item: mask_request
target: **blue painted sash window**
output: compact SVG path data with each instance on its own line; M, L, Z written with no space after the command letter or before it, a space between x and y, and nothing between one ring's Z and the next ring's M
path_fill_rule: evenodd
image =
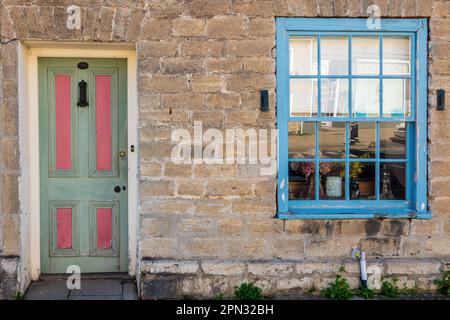
M427 19L382 19L380 28L372 30L366 19L333 19L277 18L277 119L279 131L278 194L278 217L283 219L300 218L310 219L325 218L371 218L384 217L407 218L432 218L427 206Z

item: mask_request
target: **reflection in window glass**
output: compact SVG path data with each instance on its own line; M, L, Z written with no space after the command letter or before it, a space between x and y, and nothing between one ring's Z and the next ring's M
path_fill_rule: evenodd
M405 163L400 162L398 163L386 163L380 162L380 200L405 200L405 187L406 183L405 174L406 168Z
M321 62L321 75L344 75L348 74L348 37L336 37L322 36L320 40Z
M348 98L349 94L348 83L349 79L321 79L321 110L322 116L348 116Z
M349 145L351 158L375 158L376 142L376 124L373 122L354 122L350 124Z
M319 189L319 199L338 200L345 199L345 162L322 162L319 164L320 170L320 181L321 185Z
M383 37L383 74L390 75L410 75L410 37Z
M406 122L380 122L380 158L387 158L404 159L406 156Z
M376 198L375 179L376 170L375 169L375 162L350 162L350 173L349 177L350 181L350 199L357 199L372 200Z
M316 79L290 79L290 110L291 116L317 116L317 92L318 92Z
M315 162L289 162L289 200L306 200L315 199Z
M389 117L390 116L395 117L399 117L408 116L410 113L411 104L410 87L410 79L383 79L383 116Z
M306 122L303 121L299 122L288 122L288 150L289 158L315 158L315 147L316 143L315 134L315 122Z
M324 122L319 122L319 158L345 158L345 122Z
M289 41L289 55L290 59L289 63L290 75L310 75L317 74L317 41L316 37L291 37Z
M352 79L352 112L355 117L378 117L380 113L380 79Z
M375 75L379 74L380 70L380 62L379 37L357 37L353 36L352 39L352 74L359 75Z

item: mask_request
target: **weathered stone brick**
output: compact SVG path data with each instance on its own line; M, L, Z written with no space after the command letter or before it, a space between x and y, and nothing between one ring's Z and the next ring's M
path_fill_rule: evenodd
M206 106L209 108L221 108L219 109L225 108L223 109L230 108L236 108L240 106L240 98L239 94L233 93L214 93L212 94L208 94L206 97Z
M172 195L162 192L161 193L161 197L165 197L165 199L160 199L156 200L152 198L150 198L151 194L146 194L146 197L141 201L143 202L142 209L142 214L168 214L166 215L193 214L195 211L195 205L193 202L186 199L174 198L168 198ZM171 186L167 187L164 187L171 190Z
M210 73L226 73L224 74L241 71L241 62L239 59L229 58L208 58L206 61L206 71Z
M193 92L202 92L206 93L215 92L221 91L223 87L223 82L222 77L218 76L193 75L192 78L191 83L191 87Z
M307 259L311 259L328 258L332 256L336 259L343 258L347 258L351 256L351 252L352 248L358 247L357 240L351 238L345 237L322 239L311 235L312 236L307 236L305 248L305 255Z
M173 26L172 31L173 36L182 36L187 37L200 36L204 34L205 24L204 19L197 19L187 16L183 16L173 20L172 25Z
M253 72L270 73L274 73L275 71L275 61L273 58L261 57L251 57L249 58L245 58L244 61L244 71Z
M180 44L180 51L181 55L186 56L208 56L215 57L222 56L223 52L224 42L217 40L187 40Z
M179 244L177 239L169 238L163 238L151 237L153 238L142 239L142 257L161 258L172 258L177 256L177 253Z
M254 18L249 20L248 25L248 29L245 34L251 37L266 37L270 35L274 35L275 31L275 20L272 18Z
M274 235L279 234L283 231L283 221L278 219L252 219L252 220L248 227L248 230L252 235L265 237Z
M228 124L232 124L241 123L241 125L256 125L258 116L260 111L238 110L235 111L231 109L226 112L226 121Z
M215 261L211 262L205 261L207 262L202 262L201 267L205 274L218 275L235 276L239 276L243 275L245 271L245 267L244 263L240 262L219 262Z
M159 237L165 237L171 233L174 226L173 220L167 217L159 216L155 217L157 218L146 218L142 220L141 227L141 234L142 238Z
M229 1L225 0L192 0L185 3L185 11L188 15L201 17L206 16L211 16L229 13L230 8L229 7Z
M223 241L221 239L213 238L189 238L184 245L183 255L189 257L219 257L221 249L223 245Z
M432 12L433 14L434 15L442 17L446 17L450 16L450 4L447 2L449 1L434 1L433 6Z
M227 256L231 258L238 258L245 257L248 259L262 259L267 256L265 249L265 239L250 239L236 238L232 238L225 243L225 251Z
M128 41L134 41L141 37L140 36L141 27L143 19L145 16L145 11L141 9L132 9L130 15L129 22L127 27L125 35L125 39Z
M201 73L203 70L203 61L198 59L174 58L166 58L163 62L164 73L169 74L186 74Z
M112 36L112 28L115 11L113 8L107 7L101 7L100 12L100 20L98 34L98 39L102 41L106 41L111 40ZM65 24L65 19L54 19L57 21L64 21ZM65 26L61 25L61 29L67 29ZM57 9L56 7L55 10Z
M2 191L0 195L0 206L2 214L15 214L19 213L20 209L19 198L19 180L17 175L11 174L4 174L0 176L0 182Z
M220 199L201 199L195 201L196 209L196 214L207 215L215 215L226 214L230 212L231 212L231 204L229 201Z
M145 181L141 182L140 189L141 187L141 198L143 195L148 196L173 196L174 194L174 184L172 181L156 180L157 181L154 180L150 181Z
M435 274L440 273L441 262L437 261L422 261L418 260L413 263L410 261L399 261L389 260L387 263L387 269L386 273L390 275L395 274L407 274L411 275L424 274Z
M215 233L214 225L213 220L202 217L197 217L193 218L182 218L178 220L177 226L178 230L178 234L185 235L191 235L200 236L211 235Z
M287 262L273 262L269 263L248 263L248 272L253 275L258 276L286 276L294 272L294 264Z
M19 142L17 139L5 138L0 138L0 149L5 151L0 153L0 168L2 167L8 170L19 170Z
M202 181L196 181L188 180L190 181L183 182L179 182L178 185L177 193L180 195L187 196L203 196L205 193L205 183Z
M172 26L170 20L163 18L155 18L151 17L147 14L143 20L141 30L141 39L158 39L167 37L171 31Z
M199 268L198 262L194 261L188 261L166 260L154 260L152 261L144 260L141 267L143 272L154 274L196 274Z
M272 240L271 247L271 257L278 259L302 259L304 256L304 243L302 239L276 239Z
M192 165L176 164L170 163L166 163L164 166L164 176L171 177L191 177L192 175Z
M270 57L271 55L272 49L275 45L274 40L269 38L270 39L246 40L227 40L226 42L225 51L227 56L245 57L252 56L265 56Z
M264 88L273 88L275 85L275 75L270 75L248 74L242 75L230 75L227 79L227 89L230 91L253 90Z
M0 217L2 223L0 224L3 228L2 233L2 239L0 249L3 255L20 255L20 246L21 242L20 231L20 216L15 214L13 215L7 214Z
M150 142L158 140L169 140L171 137L171 128L167 126L145 126L147 127L143 127L140 131L141 142L144 143Z
M225 116L223 112L224 111L206 110L199 111L196 110L192 112L191 121L200 121L203 125L205 132L209 126L214 128L221 127L224 121Z
M238 199L233 201L232 208L234 213L239 214L250 216L258 216L273 217L276 212L276 207L274 202L270 201L261 201L260 199L254 200L256 199Z
M166 140L160 140L156 141L150 142L141 145L140 150L140 155L142 160L161 159L165 158L169 158L171 157L172 147L170 142Z
M179 45L179 41L167 40L154 41L148 40L139 41L137 47L138 56L142 59L142 58L155 57L159 58L160 57L164 57L175 56L177 53Z
M162 164L158 163L146 162L141 162L140 166L140 170L141 176L146 177L156 177L161 175L162 173L162 168L163 168Z
M361 250L365 251L368 257L373 256L394 256L399 254L400 244L400 237L391 237L389 238L365 238L360 240L360 246Z
M253 184L250 182L242 180L242 181L238 180L225 179L221 180L210 180L207 185L207 189L206 191L207 195L212 196L247 196L253 194Z
M292 279L282 279L276 280L275 285L275 286L278 290L283 291L295 290L296 293L304 291L306 291L314 286L314 279L311 277L305 277L300 279L296 278Z
M221 235L228 236L238 236L242 234L244 230L243 229L243 224L241 220L239 219L233 219L229 218L231 219L222 219L218 221L218 230Z
M16 99L3 99L3 104L1 109L0 120L0 133L3 133L4 136L16 136L18 133L18 108Z
M244 34L246 27L246 19L241 16L216 16L206 21L206 34L211 37L220 38L227 38L240 37Z
M182 91L187 91L187 77L180 75L161 75L155 74L150 77L141 77L139 80L139 90L146 92L152 93L156 92L175 93Z

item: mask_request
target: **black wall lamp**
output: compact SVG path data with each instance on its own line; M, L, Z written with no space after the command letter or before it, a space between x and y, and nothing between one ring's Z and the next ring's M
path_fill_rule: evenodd
M445 109L445 91L444 89L441 89L437 90L437 110L440 111L444 111Z
M269 106L269 99L268 90L261 90L260 93L260 110L263 112L268 112Z
M89 104L87 101L87 83L83 80L79 82L79 100L77 104L77 105L81 107L85 107L89 105Z

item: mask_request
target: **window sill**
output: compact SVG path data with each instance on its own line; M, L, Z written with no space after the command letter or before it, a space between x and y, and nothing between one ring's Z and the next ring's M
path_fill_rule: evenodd
M284 220L293 219L378 219L382 218L403 219L431 219L432 215L430 211L419 211L412 209L402 209L394 208L390 210L382 209L379 210L375 209L370 210L368 209L364 212L354 212L350 209L346 212L333 213L332 209L320 211L310 211L309 213L307 209L290 208L288 212L277 212L276 218Z

